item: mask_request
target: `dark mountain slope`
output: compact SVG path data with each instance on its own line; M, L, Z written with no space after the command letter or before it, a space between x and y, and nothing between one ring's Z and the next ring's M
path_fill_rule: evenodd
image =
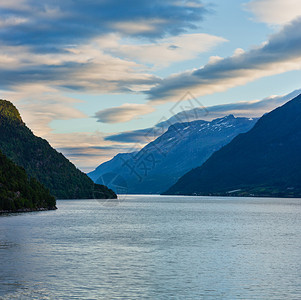
M54 197L50 195L49 191L41 184L33 178L29 179L24 169L15 165L12 161L5 157L0 150L0 212L7 211L12 212L20 210L55 209L56 202Z
M297 197L301 197L301 94L288 103L263 116L249 132L239 135L230 143L212 155L202 166L191 171L186 174L173 186L164 194L187 194L210 195L236 195L245 196L249 195L262 196Z
M60 199L74 199L103 198L116 198L115 193L104 186L94 184L92 180L85 174L79 170L61 154L51 147L47 141L34 135L27 126L23 122L17 109L9 102L4 100L0 100L0 150L18 165L23 167L26 171L28 175L35 178L47 187L54 196Z

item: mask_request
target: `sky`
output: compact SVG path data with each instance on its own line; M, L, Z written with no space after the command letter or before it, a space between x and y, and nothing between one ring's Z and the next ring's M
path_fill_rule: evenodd
M207 119L218 117L232 113L252 117L259 116L280 104L286 99L281 97L301 88L301 0L169 0L161 1L127 0L66 0L62 1L48 0L0 0L0 98L9 100L17 106L25 122L35 134L48 140L53 147L64 154L79 168L85 172L91 171L101 163L110 159L118 153L140 148L146 143L145 134L150 128L155 128L181 111L200 107Z

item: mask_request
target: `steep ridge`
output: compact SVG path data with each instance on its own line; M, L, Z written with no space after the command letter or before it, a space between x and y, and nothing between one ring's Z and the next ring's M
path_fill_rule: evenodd
M284 105L263 116L249 132L239 135L230 143L215 153L200 167L190 171L178 180L179 181L164 193L167 194L207 195L264 196L291 197L301 197L301 95L295 98Z
M104 186L94 184L92 180L85 174L79 170L68 160L60 153L53 149L46 140L35 136L22 120L21 116L16 108L11 102L4 100L0 100L0 150L9 158L19 166L23 167L29 176L35 178L47 187L56 198L63 199L78 199L101 198L117 198L116 194L111 190Z

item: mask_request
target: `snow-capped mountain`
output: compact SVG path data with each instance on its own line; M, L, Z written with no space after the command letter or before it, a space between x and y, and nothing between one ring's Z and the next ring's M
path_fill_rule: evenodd
M230 142L237 135L248 131L253 127L257 120L252 118L237 118L231 115L225 117L214 120L210 122L201 120L190 122L174 124L162 135L152 142L148 144L138 152L119 154L109 161L102 164L94 171L88 174L97 183L106 183L110 186L110 182L105 182L104 177L108 178L109 172L111 180L119 178L117 184L126 187L128 193L147 194L160 194L173 184L184 174L190 170L199 166L208 159L211 154Z

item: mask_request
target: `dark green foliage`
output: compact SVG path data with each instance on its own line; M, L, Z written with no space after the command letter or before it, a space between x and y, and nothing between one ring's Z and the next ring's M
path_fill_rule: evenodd
M0 100L0 124L3 122L16 122L23 123L22 120L22 119L18 111L11 103L11 102L4 100Z
M35 178L40 182L45 185L56 198L63 199L84 199L95 198L95 194L104 198L117 198L116 194L111 190L104 186L100 185L95 185L89 177L78 169L60 153L53 149L46 140L35 136L31 131L22 121L16 108L9 101L0 100L0 150L18 165L23 167L29 176Z
M51 196L48 189L47 189L34 178L29 179L24 169L15 165L12 161L8 159L0 152L0 211L16 211L22 209L28 209L30 210L42 208L49 209L54 209L56 204L55 198Z
M232 142L213 154L201 167L192 170L185 175L173 186L165 194L183 194L245 196L253 195L258 196L287 197L301 197L301 95L300 95L283 106L263 116L249 132L237 136Z

